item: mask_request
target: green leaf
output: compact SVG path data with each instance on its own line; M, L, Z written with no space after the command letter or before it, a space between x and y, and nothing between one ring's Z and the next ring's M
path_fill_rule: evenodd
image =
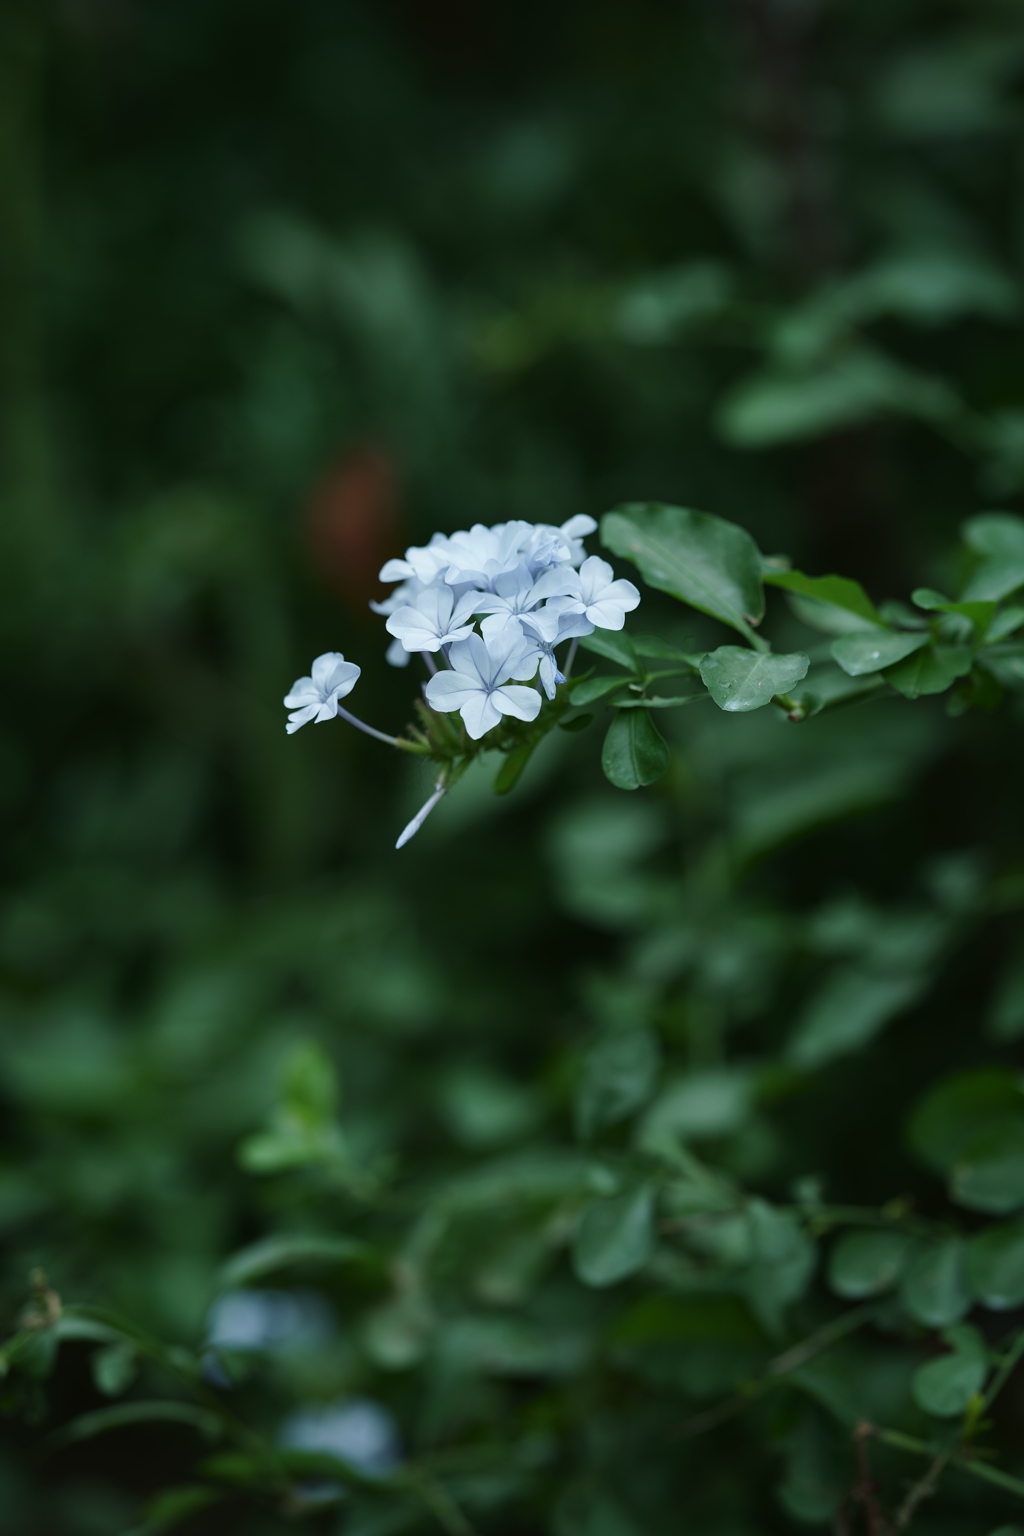
M808 657L800 653L778 655L755 652L741 647L723 646L701 659L700 674L715 703L726 712L746 712L767 705L775 695L785 693L806 675L809 665Z
M1012 643L993 645L985 648L977 657L978 664L993 676L1001 684L1005 687L1016 689L1024 688L1024 644Z
M635 635L630 637L635 650L639 657L689 663L688 653L656 636L650 635Z
M635 503L622 506L601 519L601 542L616 554L635 562L648 585L670 594L734 628L749 638L751 626L762 619L765 605L761 579L762 561L755 542L745 529L710 514L668 505Z
M657 1036L648 1028L641 1026L613 1031L596 1042L586 1054L576 1100L576 1123L581 1136L587 1140L597 1131L621 1121L643 1105L654 1090L660 1063L660 1049Z
M932 589L918 588L912 594L912 599L916 605L928 611L938 611L958 614L970 620L980 635L984 635L988 630L997 609L997 603L992 601L952 601Z
M602 768L609 781L619 789L632 790L655 781L663 775L669 763L669 748L646 711L630 711L617 714L606 735L602 752Z
M611 707L618 709L657 709L682 707L708 698L708 693L702 690L687 695L667 696L636 697L613 701Z
M997 1224L971 1238L968 1243L966 1265L968 1282L975 1296L989 1309L1000 1311L1011 1310L1024 1303L1024 1219Z
M653 1249L653 1196L647 1185L628 1192L595 1201L584 1210L574 1244L573 1257L575 1272L580 1280L593 1288L612 1285L634 1273L646 1264Z
M987 1352L980 1334L969 1325L961 1324L945 1331L943 1337L952 1347L952 1352L919 1367L912 1376L911 1389L915 1402L926 1412L937 1417L953 1417L963 1413L976 1393L981 1391L989 1369Z
M691 1072L670 1082L660 1094L643 1118L638 1142L644 1149L654 1151L681 1140L685 1143L729 1135L738 1130L749 1117L753 1100L753 1084L748 1073L734 1068L711 1068Z
M973 658L970 646L933 644L929 648L921 650L885 672L886 681L906 697L913 699L923 695L930 695L946 691L958 678L967 674L971 669Z
M961 1239L952 1236L932 1241L913 1254L906 1269L900 1292L902 1302L909 1315L924 1326L932 1328L947 1326L963 1317L970 1309L971 1297L967 1284L965 1270L965 1245Z
M246 1285L266 1275L295 1264L315 1263L336 1264L366 1260L373 1257L374 1250L366 1244L349 1238L324 1236L313 1234L288 1234L263 1239L241 1250L225 1263L219 1274L219 1285L226 1290Z
M1017 1120L1024 1108L1024 1096L1017 1076L1008 1070L984 1068L956 1074L945 1079L927 1093L916 1108L908 1124L908 1137L912 1148L923 1161L940 1172L949 1173L976 1137L998 1121Z
M586 729L594 720L594 715L588 712L560 722L558 728L569 733L578 733Z
M793 1213L781 1210L756 1196L747 1203L747 1223L751 1247L751 1259L746 1286L749 1304L768 1331L778 1332L786 1305L804 1295L813 1276L816 1260L816 1248Z
M64 1445L81 1441L117 1428L145 1422L176 1422L196 1428L207 1438L216 1438L222 1430L218 1415L185 1402L155 1400L130 1402L83 1415L62 1428L50 1443Z
M583 680L574 687L570 695L570 702L575 706L587 705L612 692L624 688L632 680L627 676L600 676Z
M1015 632L1024 622L1024 607L1010 606L997 612L990 625L987 632L987 639L990 644L998 642Z
M98 1390L108 1396L116 1396L123 1392L137 1374L138 1360L135 1348L129 1341L121 1340L93 1353L91 1364L93 1379Z
M828 1269L829 1283L836 1294L851 1300L875 1296L892 1288L900 1277L912 1246L912 1239L905 1233L893 1231L859 1231L844 1234L832 1248Z
M876 672L893 665L929 643L929 635L871 631L840 636L831 643L831 655L847 674L854 677Z
M1024 1207L1024 1115L1014 1120L1003 1120L982 1130L972 1139L959 1158L953 1170L950 1193L956 1202L971 1209L1002 1215Z
M809 577L798 571L778 571L766 570L763 577L766 584L781 588L848 611L880 627L885 627L875 607L860 584L854 580L833 575L822 577Z
M838 352L834 348L822 362L800 368L772 366L740 381L721 404L718 426L727 441L739 448L762 448L836 432L883 413L896 412L933 420L947 420L958 412L957 396L941 379L907 368L874 349L850 346Z
M526 767L538 743L534 741L522 745L507 754L495 777L494 786L495 793L502 795L509 793L518 781Z
M974 552L985 557L973 574L962 595L962 600L1000 600L1024 585L1024 520L1007 514L990 513L977 516L963 523L962 530L965 541Z
M168 1530L197 1511L221 1502L229 1496L227 1491L197 1484L167 1489L156 1496L147 1507L145 1524L131 1536L155 1536L159 1533Z
M596 630L591 634L580 638L580 648L592 653L621 666L632 675L638 675L640 671L639 659L631 638L625 631Z
M917 999L926 984L926 973L907 968L895 974L879 973L856 964L836 968L824 980L799 1017L789 1044L787 1055L792 1064L803 1069L816 1069L834 1058L864 1046L893 1018Z

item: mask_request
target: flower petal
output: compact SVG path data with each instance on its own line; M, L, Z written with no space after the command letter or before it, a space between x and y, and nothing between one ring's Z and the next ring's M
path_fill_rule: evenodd
M510 684L495 690L490 696L494 706L504 714L513 716L524 721L535 720L541 708L541 696L536 689Z

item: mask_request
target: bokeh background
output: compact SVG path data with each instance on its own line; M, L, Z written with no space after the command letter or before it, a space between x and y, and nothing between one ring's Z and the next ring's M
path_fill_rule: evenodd
M701 1073L689 1134L724 1166L772 1199L811 1175L851 1204L908 1195L941 1208L941 1184L907 1152L902 1127L916 1096L946 1069L1014 1059L1024 1008L1013 873L1023 857L1019 706L950 721L940 701L876 703L793 729L780 718L672 714L673 769L655 790L621 795L601 779L598 727L548 746L507 801L474 772L400 855L393 839L429 787L425 771L335 723L286 738L280 698L320 651L339 649L364 669L352 707L386 731L403 727L418 679L385 666L383 622L368 611L382 560L434 532L516 517L555 522L641 498L699 507L744 524L767 551L859 578L878 599L958 581L957 525L979 509L1019 510L1023 486L1024 7L1015 0L526 0L517 5L458 0L4 0L0 12L0 729L3 1312L13 1326L37 1265L66 1300L103 1302L169 1341L201 1342L227 1257L270 1234L358 1233L366 1217L327 1174L259 1151L286 1073L338 1080L348 1145L395 1178L404 1232L437 1182L508 1152L572 1147L580 1058L597 1031L642 1018L674 1070ZM467 1496L481 1530L611 1536L686 1528L726 1536L828 1523L836 1508L800 1483L819 1431L784 1415L760 1439L734 1427L692 1450L661 1432L684 1411L671 1392L593 1364L585 1339L604 1337L608 1298L573 1288L563 1258L516 1252L497 1195L489 1227L454 1243L442 1269L455 1333L427 1365L415 1317L364 1347L356 1323L389 1282L311 1266L265 1282L299 1295L308 1347L283 1352L253 1396L263 1420L341 1397L383 1403L405 1449L496 1439L509 1447L504 1488ZM125 1536L161 1487L188 1481L197 1452L189 1428L135 1426L77 1448L40 1450L54 1426L105 1401L83 1348L67 1347L31 1422L8 1420L0 1460L0 1528L14 1536ZM291 1522L242 1493L187 1530L279 1531ZM647 593L635 627L703 644L714 628ZM929 1530L977 1536L998 1523L957 1491ZM799 1018L819 1044L797 1071L781 1046ZM357 1522L328 1509L309 1528L372 1532L415 1527ZM529 1305L548 1331L532 1355L513 1325ZM878 1392L898 1395L901 1365L879 1345ZM473 1334L470 1315L507 1320L505 1345ZM796 622L780 600L770 618L783 642Z

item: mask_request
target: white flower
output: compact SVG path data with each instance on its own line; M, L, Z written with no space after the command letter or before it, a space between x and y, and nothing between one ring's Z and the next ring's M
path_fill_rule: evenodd
M420 593L429 585L413 577L405 581L381 601L371 600L368 605L374 613L387 617L402 607L413 604Z
M494 614L481 624L482 636L475 633L450 647L449 658L452 670L439 672L426 684L425 696L431 707L442 712L459 711L470 737L476 741L500 722L502 715L510 715L525 721L534 721L540 709L541 699L537 689L513 685L510 679L530 679L536 672L540 655L537 646L525 636L519 621L504 614Z
M573 572L557 567L547 569L536 579L527 565L521 564L513 571L500 574L493 579L491 593L474 594L475 612L490 614L503 612L515 616L526 614L552 596L570 594L573 590Z
M291 734L314 718L318 723L337 717L338 701L350 693L361 673L359 666L347 661L341 653L324 653L313 662L310 676L298 679L283 702L286 708L292 710L286 727L287 733Z
M450 563L444 578L449 584L470 583L479 587L489 587L498 576L515 570L521 562L521 551L535 534L534 525L518 520L489 528L477 523L469 532L459 531L448 540Z
M410 654L399 639L394 639L387 648L385 654L385 659L388 665L397 668L406 668L409 664L411 658Z
M411 605L403 606L389 616L386 623L387 631L397 638L408 652L423 651L436 652L444 645L463 640L473 632L472 617L475 610L476 593L468 594L456 600L450 586L431 586L420 592Z
M406 552L404 559L392 559L386 562L380 573L379 579L386 582L408 580L414 578L426 585L434 581L449 563L448 549L449 539L443 534L435 533L426 547L410 547Z
M393 1471L401 1462L401 1450L395 1421L384 1407L372 1400L354 1399L347 1402L302 1407L290 1414L281 1427L279 1441L285 1448L335 1456L368 1478L384 1476Z
M591 634L595 626L583 613L559 611L553 602L542 608L522 616L521 622L525 633L537 641L541 655L538 670L538 679L549 699L554 698L557 685L567 680L558 665L554 650L563 640Z
M577 613L583 615L597 628L619 630L623 629L626 613L636 608L640 601L639 591L632 582L622 579L616 580L610 564L596 556L592 556L584 561L578 573L571 573L573 585L569 596L552 598L549 607L559 613Z

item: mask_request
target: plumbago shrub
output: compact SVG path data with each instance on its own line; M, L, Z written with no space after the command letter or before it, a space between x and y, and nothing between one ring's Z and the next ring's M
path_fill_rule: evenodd
M1024 973L1014 917L1024 905L1021 873L949 855L926 863L916 896L875 902L838 890L808 915L770 909L741 884L750 864L836 809L900 790L930 728L900 734L913 700L944 693L948 717L1017 702L1024 680L1024 520L993 512L966 521L957 595L918 587L907 602L876 603L849 577L805 575L760 552L746 530L704 512L631 504L605 516L600 541L652 587L734 632L709 649L625 629L641 592L581 542L597 529L588 517L557 527L520 521L434 539L384 568L399 588L383 605L395 664L419 654L427 674L406 733L392 737L347 710L360 668L336 652L321 656L287 696L288 729L339 718L436 767L434 794L397 840L402 846L481 753L500 753L495 789L510 790L544 735L604 716L603 773L621 790L652 784L673 766L659 714L707 699L728 717L775 706L780 732L747 736L742 751L764 782L752 812L739 801L729 842L711 828L678 870L650 863L662 833L654 798L595 815L585 797L563 819L551 852L562 905L624 941L622 957L590 991L591 1035L563 1046L529 1086L472 1068L445 1081L444 1108L456 1151L446 1160L397 1155L366 1134L358 1087L343 1100L334 1061L312 1037L292 1047L271 1114L240 1141L240 1167L266 1190L265 1227L210 1277L205 1326L192 1337L161 1338L98 1301L62 1297L40 1270L3 1354L5 1406L39 1424L40 1454L59 1455L109 1436L180 1436L182 1476L149 1503L137 1531L308 1528L360 1536L421 1529L625 1536L684 1528L724 1535L817 1526L878 1536L905 1529L1007 1536L1024 1517L1024 1460L1011 1390L1024 1342L1024 1078L1010 1066L943 1064L905 1115L906 1166L875 1166L869 1109L893 1104L888 1084L856 1071L856 1061L889 1024L933 995L946 960L988 927L1012 925L993 988L973 1002L994 1054L1024 1035ZM845 1121L876 1202L848 1205L823 1170L793 1160L784 1137L817 1100L824 1120ZM87 1352L100 1407L47 1426L47 1383L66 1346ZM679 754L706 804L728 769L732 721ZM804 778L784 744L841 706L820 776ZM780 589L779 628L807 630L806 648L775 651L762 633L767 587ZM898 710L852 777L841 756L859 742L866 710ZM502 957L528 974L530 954Z
M878 610L857 581L839 576L807 577L780 558L765 558L745 529L710 514L666 505L630 504L605 516L600 531L605 547L636 564L645 582L735 630L744 642L700 652L682 650L657 636L626 634L625 617L641 603L635 584L615 577L611 564L585 550L583 539L598 528L592 517L578 516L559 527L515 521L434 538L384 566L380 579L401 584L375 611L387 616L390 663L403 667L418 652L430 676L414 705L419 723L397 738L366 724L340 705L359 680L360 668L339 653L322 654L286 697L289 734L306 724L339 717L379 740L439 764L434 793L397 839L402 848L479 753L494 749L505 757L494 786L500 794L512 788L538 744L551 729L584 730L594 717L585 708L599 702L615 712L604 739L601 766L615 786L629 791L659 780L669 764L668 746L654 722L654 713L711 698L725 712L747 712L775 703L794 724L830 708L893 690L909 699L951 691L950 713L998 704L1004 688L1024 685L1023 608L1007 600L1024 582L1024 521L1005 514L978 515L964 526L965 543L978 558L962 594L954 600L927 587L914 590L911 606L891 601ZM807 652L776 653L758 628L766 612L765 584L789 593L799 620L836 638ZM618 670L571 679L579 647Z

